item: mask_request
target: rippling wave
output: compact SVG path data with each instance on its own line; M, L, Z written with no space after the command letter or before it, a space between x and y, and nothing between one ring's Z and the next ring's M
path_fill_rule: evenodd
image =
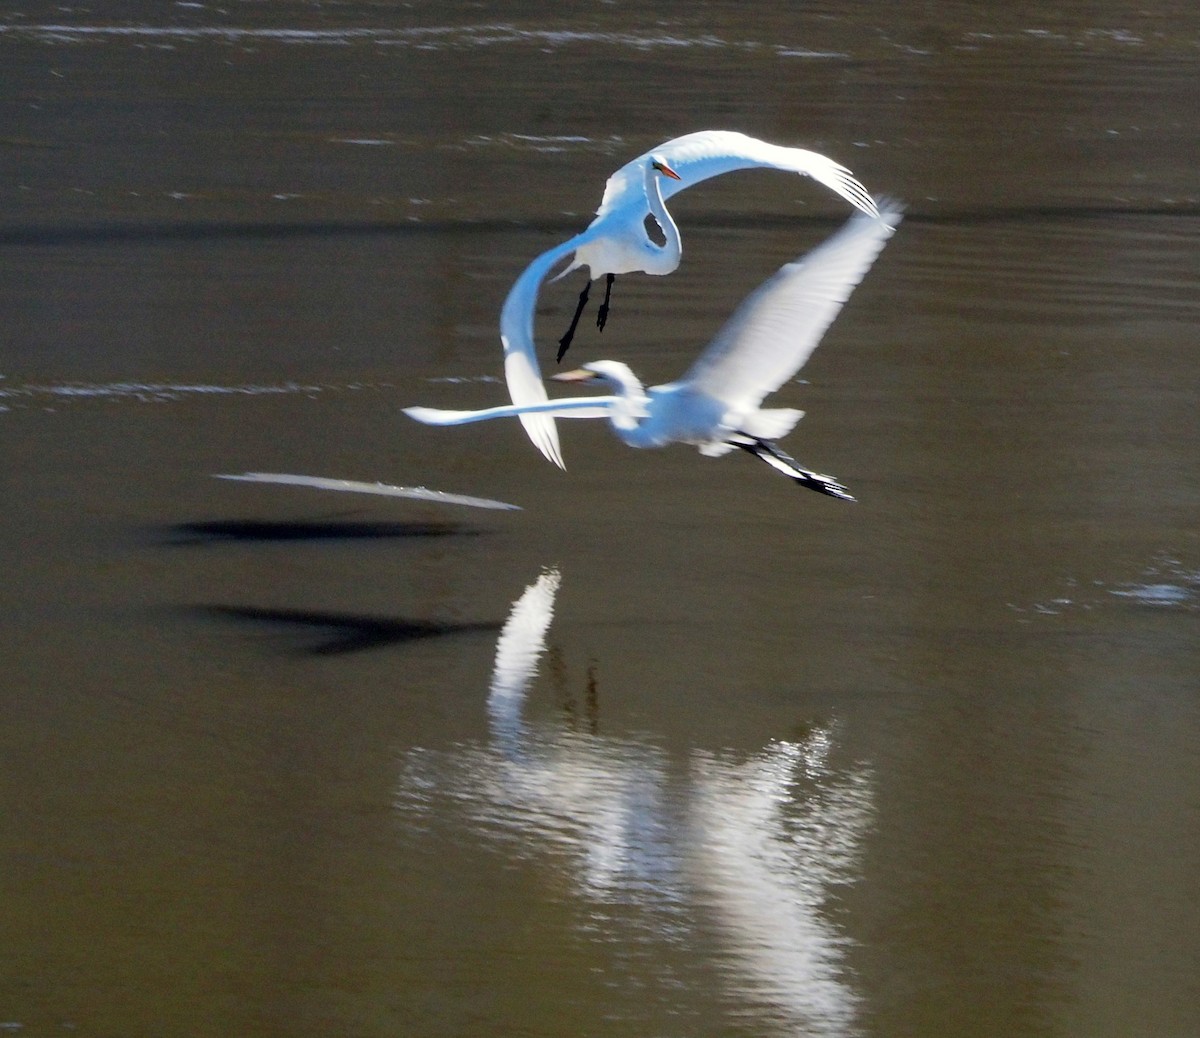
M215 41L234 43L276 42L285 44L338 45L366 42L382 46L398 46L429 50L448 49L472 49L493 45L525 44L554 49L574 45L611 45L638 51L685 48L759 50L787 57L842 58L849 56L840 52L813 51L749 40L731 40L710 34L691 35L668 32L621 32L523 27L503 23L491 25L394 28L355 26L315 29L278 27L118 25L20 24L0 25L0 34L32 38L45 43L77 43L110 39L130 39L169 43Z
M975 300L971 305L992 310L1005 320L1043 320L1047 316L1095 321L1124 318L1131 314L1192 321L1199 312L1192 273L1199 228L1194 211L1144 212L1121 210L1011 212L990 217L968 215L928 222L928 234L939 243L904 270L904 277L989 285L988 298ZM962 310L963 298L950 294L934 307ZM910 227L920 222L919 216L909 221Z
M40 406L83 400L105 399L157 403L172 401L194 396L253 396L295 394L311 395L335 388L373 388L365 385L339 387L310 385L296 383L223 385L196 383L153 383L133 381L103 383L28 384L0 387L0 410L7 410L25 403Z
M575 46L610 46L638 52L687 49L739 51L802 59L847 59L852 55L837 49L813 49L787 42L729 38L712 32L695 32L689 24L673 27L665 21L648 30L612 30L582 27L524 26L508 22L467 25L438 25L401 27L358 25L310 27L245 25L179 24L88 24L12 22L0 25L0 36L22 37L49 44L74 44L112 40L144 41L164 45L211 41L232 44L265 44L341 46L355 44L428 50L462 50L505 45L532 46L550 51ZM998 24L994 18L978 17L957 26L948 24L935 45L925 38L916 43L875 29L859 35L858 46L914 56L951 52L968 53L1006 50L1015 47L1091 53L1141 51L1193 51L1196 41L1186 32L1149 31L1135 20L1124 24L1063 28L1059 25Z
M624 138L616 135L600 138L575 135L530 135L515 133L503 133L495 135L480 135L466 139L464 145L469 148L487 148L498 147L530 153L559 153L569 151L589 151L605 153L613 153L628 143Z
M1089 611L1122 603L1133 606L1190 611L1200 610L1200 570L1191 569L1180 560L1172 557L1164 557L1149 565L1137 580L1113 582L1097 579L1087 582L1070 579L1063 593L1051 599L1034 603L1028 607L1010 606L1015 612L1036 615L1055 615L1076 611Z

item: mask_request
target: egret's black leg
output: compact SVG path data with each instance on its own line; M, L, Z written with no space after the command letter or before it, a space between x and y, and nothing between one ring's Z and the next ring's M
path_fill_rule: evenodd
M808 470L802 467L775 444L743 433L738 433L730 438L729 442L753 455L772 467L793 479L797 484L823 494L847 501L856 500L845 488L832 477Z
M596 322L598 330L603 331L608 317L609 307L612 287L615 281L615 275L609 272L606 276L606 288L604 301L598 309Z
M591 282L589 278L585 283L584 287L579 296L577 307L571 322L566 332L560 339L556 360L560 362L570 346L581 315L588 299Z

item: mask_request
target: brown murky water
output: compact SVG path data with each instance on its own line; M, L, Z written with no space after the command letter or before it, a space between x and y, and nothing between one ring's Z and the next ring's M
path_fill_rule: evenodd
M1197 78L1200 20L1192 6L954 4L910 12L873 5L605 4L576 15L552 4L232 3L10 6L0 19L0 435L4 443L0 602L0 1029L27 1035L1192 1035L1200 1032L1200 345ZM840 477L860 499L853 507L798 490L747 458L627 450L599 423L560 423L568 472L544 463L513 422L435 430L405 420L403 404L472 407L503 402L496 317L506 290L530 257L585 225L610 171L659 140L711 126L826 151L910 215L796 384L775 399L810 412L786 445L801 461ZM686 245L675 276L620 278L609 328L580 332L577 357L620 356L653 382L677 375L748 290L836 227L845 207L808 181L749 171L708 183L672 200ZM515 502L522 512L495 512L213 480L250 469L428 486ZM548 345L568 319L580 284L571 278L543 291L538 338ZM544 624L544 653L514 669L509 612Z

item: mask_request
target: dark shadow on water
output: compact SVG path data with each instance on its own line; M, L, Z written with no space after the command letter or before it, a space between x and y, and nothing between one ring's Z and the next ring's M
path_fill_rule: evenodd
M187 611L204 617L228 620L255 627L280 629L305 635L307 643L292 650L298 655L311 656L338 655L385 647L433 637L484 632L495 633L502 625L498 622L456 623L331 611L212 604L186 607Z
M453 523L423 522L319 520L214 520L183 523L168 527L167 543L174 545L190 545L229 541L257 542L276 542L438 537L445 536L478 536L483 531L463 527Z

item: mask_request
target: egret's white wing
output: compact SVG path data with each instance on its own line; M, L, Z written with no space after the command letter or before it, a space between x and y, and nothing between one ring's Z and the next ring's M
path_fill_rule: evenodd
M707 130L693 133L668 141L634 159L616 171L609 179L597 215L601 216L643 197L643 163L651 154L660 157L679 175L679 180L662 178L661 187L663 198L668 199L678 192L712 177L741 169L767 168L807 175L840 195L857 208L873 216L878 215L876 204L867 190L849 170L825 156L809 150L772 144L734 131Z
M547 400L534 404L500 406L478 410L447 410L417 406L405 408L404 413L415 420L430 425L457 425L507 417L518 417L523 419L530 415L569 418L607 418L620 399L615 396L595 396L582 398L564 398Z
M856 213L837 233L800 259L785 266L751 294L741 304L680 381L706 395L735 407L754 407L796 373L808 359L856 285L861 281L902 217L901 206L885 201L879 219Z
M843 166L814 151L771 144L734 131L700 131L670 140L619 168L607 182L595 222L581 234L539 255L519 276L506 298L501 315L501 337L505 355L505 377L514 405L539 404L547 399L534 344L534 315L541 283L559 260L575 252L582 245L606 239L605 217L618 217L618 210L630 210L619 218L632 218L638 226L648 208L645 192L643 160L652 153L663 158L679 176L678 180L662 178L660 186L664 200L685 188L724 173L746 168L769 168L809 175L867 213L877 215L876 205L862 184ZM553 415L527 411L520 419L533 444L551 461L565 469ZM599 257L591 256L593 274L603 263ZM563 273L583 265L575 258Z
M573 252L581 236L577 236L539 255L532 261L515 281L502 307L500 321L501 337L505 358L505 376L512 403L517 406L534 405L547 401L548 397L542 378L534 341L534 315L541 282L560 259ZM561 468L565 468L553 415L535 411L520 415L520 419L530 439L546 457Z

